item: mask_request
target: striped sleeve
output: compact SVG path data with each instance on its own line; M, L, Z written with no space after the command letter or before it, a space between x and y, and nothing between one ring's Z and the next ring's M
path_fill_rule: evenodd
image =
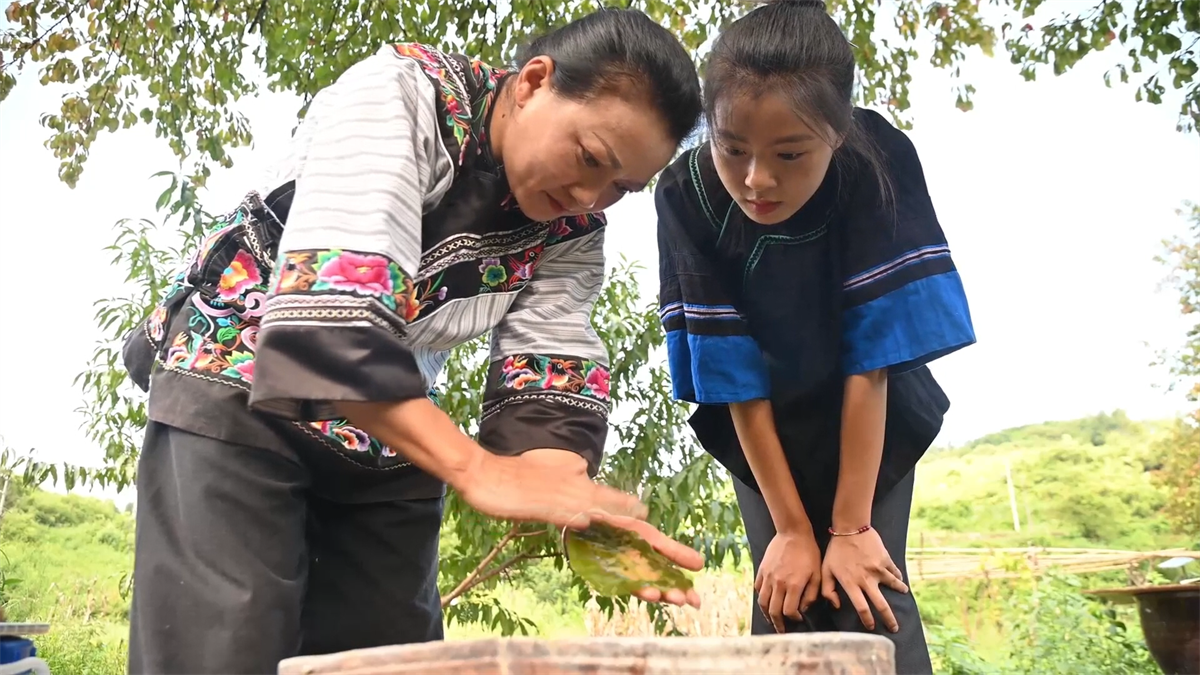
M908 371L975 343L975 335L964 286L932 204L916 149L906 135L876 114L869 113L865 124L884 154L893 194L892 203L879 199L874 177L864 178L847 217L843 292L842 369L847 375L885 368L894 373Z
M426 396L426 387L415 359L405 341L407 322L405 296L419 263L423 209L452 181L449 159L439 137L433 87L415 62L385 49L349 68L334 84L318 93L296 138L294 179L296 187L273 273L257 342L255 375L249 403L253 409L291 419L331 419L334 401L397 401Z
M758 344L751 335L746 319L736 305L725 275L714 255L715 230L704 210L704 197L699 195L690 162L695 161L697 150L685 155L661 175L654 195L657 214L660 276L660 316L665 332L673 394L676 399L701 404L726 404L768 398L771 388L766 361Z
M492 332L490 361L480 429L480 443L494 453L511 455L538 448L562 449L578 453L587 460L589 475L595 477L600 467L606 438L609 407L609 354L591 322L592 310L601 290L605 272L603 215L594 214L576 219L576 237L547 246L531 280Z

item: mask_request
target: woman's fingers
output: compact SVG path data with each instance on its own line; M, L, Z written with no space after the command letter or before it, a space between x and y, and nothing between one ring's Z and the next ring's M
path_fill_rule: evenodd
M598 511L613 516L621 516L644 520L648 514L648 509L636 496L613 488L595 483L588 479L583 478L580 485L582 489L584 480L592 488L591 501L588 510Z
M638 590L634 595L645 602L652 603L657 603L663 600L663 594L661 590L653 587L645 587Z
M634 532L648 542L653 548L679 566L694 571L703 570L704 562L704 556L698 551L671 538L646 521L624 516L617 516L592 514L593 520L602 520L614 526Z

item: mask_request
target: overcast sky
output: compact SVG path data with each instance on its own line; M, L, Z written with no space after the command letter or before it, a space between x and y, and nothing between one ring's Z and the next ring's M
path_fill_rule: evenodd
M1066 76L1026 84L1006 58L972 58L965 71L979 91L974 112L956 111L947 74L922 65L914 69L912 137L921 156L930 189L968 293L980 343L932 366L953 402L940 442L960 443L1000 428L1123 408L1136 418L1168 417L1182 408L1182 396L1160 390L1166 374L1150 366L1156 348L1177 345L1184 335L1175 296L1157 287L1166 271L1152 262L1163 238L1183 231L1185 222L1174 213L1188 199L1200 202L1200 138L1176 133L1177 94L1162 106L1134 103L1132 87L1105 89L1101 78L1108 56L1103 54ZM0 109L0 326L0 437L15 450L34 448L42 459L96 465L102 456L81 431L80 397L71 380L84 368L99 332L91 322L93 301L121 292L124 270L114 269L103 248L113 241L113 222L122 217L152 217L154 200L164 186L147 177L174 165L169 150L145 127L100 137L74 191L56 180L56 161L42 143L50 133L38 125L38 116L54 107L62 90L42 88L28 70ZM237 167L215 175L203 200L211 212L232 207L288 139L298 101L287 95L269 94L242 103L258 139L254 148L235 153ZM651 194L630 196L611 211L607 246L611 262L622 254L645 265L643 293L657 293L655 224Z

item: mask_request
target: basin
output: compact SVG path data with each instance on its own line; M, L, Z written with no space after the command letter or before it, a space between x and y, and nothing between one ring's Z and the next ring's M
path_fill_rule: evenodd
M1118 602L1136 602L1140 621L1148 650L1165 675L1200 675L1200 584L1173 584L1169 585L1153 585L1091 591L1090 593Z
M298 657L282 661L278 669L279 675L414 675L421 672L449 675L723 675L734 673L741 675L895 675L894 645L885 637L870 634L829 632L821 633L711 638L693 637L626 638L618 637L563 639L516 638L450 641L373 648L318 656Z

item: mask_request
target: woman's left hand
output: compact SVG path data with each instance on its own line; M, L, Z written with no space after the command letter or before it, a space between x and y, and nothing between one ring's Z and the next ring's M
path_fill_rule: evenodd
M834 536L827 548L822 565L822 595L836 608L840 608L840 599L835 586L835 581L840 585L857 611L864 626L872 632L875 628L875 621L871 609L871 604L879 612L887 629L895 634L899 629L899 625L881 592L880 585L885 585L900 593L907 593L909 589L902 579L902 574L893 561L876 531L871 528L863 533L846 536Z

